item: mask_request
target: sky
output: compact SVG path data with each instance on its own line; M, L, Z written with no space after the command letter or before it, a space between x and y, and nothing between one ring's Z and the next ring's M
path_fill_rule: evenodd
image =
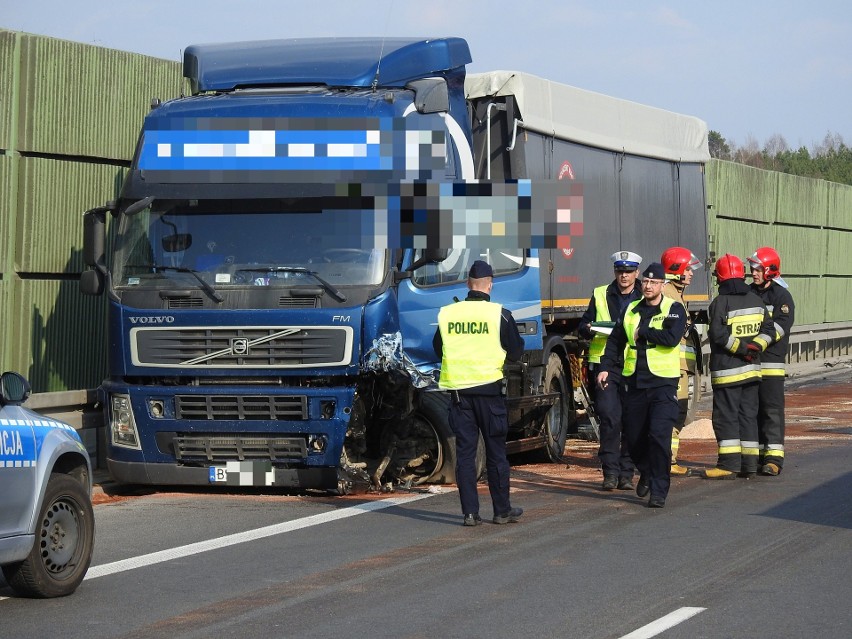
M419 0L135 0L0 0L0 27L179 61L188 44L305 37L380 36L464 37L469 43L473 59L468 71L519 70L573 86L700 118L738 148L756 143L761 149L772 136L782 135L790 149L817 147L830 132L852 146L852 3L847 0L812 0L803 3L786 0L645 1L611 0Z

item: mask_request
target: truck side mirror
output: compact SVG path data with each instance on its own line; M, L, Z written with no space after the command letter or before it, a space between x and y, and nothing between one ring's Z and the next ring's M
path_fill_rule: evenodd
M433 263L439 263L445 261L449 254L449 249L434 249L428 248L423 250L421 257L414 261L407 271L412 272L426 264Z
M103 293L105 286L105 277L99 270L88 270L81 273L80 278L80 292L85 295L97 296Z
M80 280L80 292L87 295L99 295L103 292L106 273L105 250L105 231L106 221L105 216L107 211L112 210L111 205L90 209L84 215L83 259L85 264L94 270L82 272Z
M406 88L415 91L414 104L417 111L422 114L445 112L449 111L449 96L447 84L444 78L436 77L431 78L425 78L412 81L406 84Z

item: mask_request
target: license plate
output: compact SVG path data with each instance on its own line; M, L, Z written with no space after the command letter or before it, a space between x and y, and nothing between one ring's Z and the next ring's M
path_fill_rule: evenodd
M274 472L271 461L229 461L223 466L209 466L209 482L233 486L274 486Z

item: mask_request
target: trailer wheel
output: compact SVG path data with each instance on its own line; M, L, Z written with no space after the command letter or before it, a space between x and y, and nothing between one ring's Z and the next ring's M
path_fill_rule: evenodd
M440 463L435 464L433 472L424 480L433 483L455 483L456 450L455 445L455 436L448 423L448 415L450 399L448 393L438 392L428 392L420 395L420 405L413 418L420 421L421 427L427 425L435 435L436 442L441 452ZM481 477L485 470L485 451L484 442L480 433L476 456L476 466L477 478Z
M546 393L561 393L561 400L554 404L545 417L541 432L546 438L546 444L539 454L544 460L557 463L562 461L567 435L577 419L573 407L573 397L569 391L571 385L566 377L561 358L555 353L550 353L544 375L544 388Z
M29 555L20 563L3 566L4 576L14 591L21 595L42 598L58 597L71 594L81 583L90 565L94 539L94 518L90 496L81 483L69 475L55 473L50 476L38 517L35 542Z

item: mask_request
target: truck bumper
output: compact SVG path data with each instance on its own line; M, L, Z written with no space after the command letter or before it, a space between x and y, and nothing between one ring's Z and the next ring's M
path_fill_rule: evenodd
M337 469L328 467L306 468L273 468L274 480L272 484L241 483L222 483L209 481L209 469L204 467L187 466L165 463L126 462L107 459L108 468L111 475L117 482L129 484L182 485L238 486L269 485L274 488L332 490L337 488L338 482Z

